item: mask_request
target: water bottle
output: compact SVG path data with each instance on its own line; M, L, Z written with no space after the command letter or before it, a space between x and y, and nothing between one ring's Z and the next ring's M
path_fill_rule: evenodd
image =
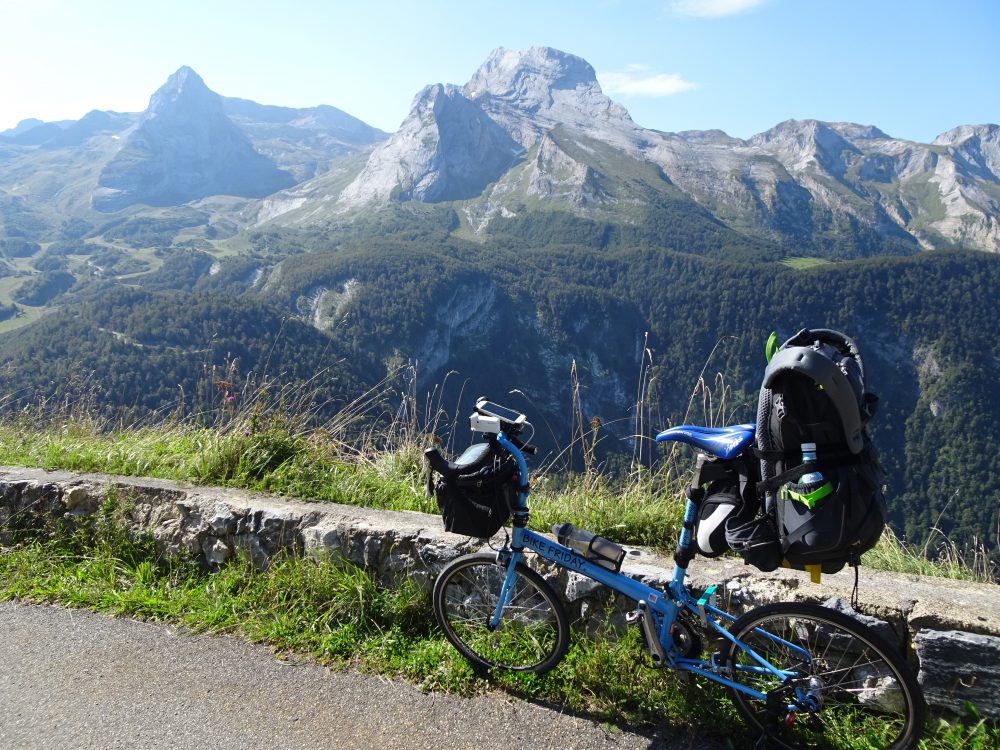
M833 486L819 471L814 469L802 475L797 482L790 483L784 487L783 496L787 499L798 501L812 509L825 497L833 491ZM801 447L803 464L815 464L817 460L817 447L815 443L802 443Z
M569 523L553 525L552 531L559 543L571 549L589 560L609 570L618 571L625 556L625 552L623 548L611 541Z

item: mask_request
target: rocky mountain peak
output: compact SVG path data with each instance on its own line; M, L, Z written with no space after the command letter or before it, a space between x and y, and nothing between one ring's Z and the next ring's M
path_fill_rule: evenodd
M798 120L790 119L781 122L768 130L753 136L749 142L754 145L760 145L772 143L784 143L802 145L811 144L826 137L832 136L836 137L834 129L828 123L813 119Z
M45 124L42 120L35 118L26 118L28 119L23 119L13 128L0 132L0 136L11 137L19 135L32 129Z
M152 95L148 108L115 157L106 164L99 177L98 188L92 196L92 206L103 211L114 211L137 202L155 206L175 205L206 196L222 194L246 197L262 197L294 183L290 175L278 169L272 161L255 151L249 139L225 114L221 97L206 86L204 82L190 67L183 66Z
M857 152L857 148L842 134L848 124L840 123L835 126L818 120L808 119L804 120L787 120L764 132L754 136L748 141L749 145L776 155L789 167L796 171L820 166L831 174L840 174L845 170L844 153ZM854 126L861 129L865 126Z
M826 125L849 141L862 140L890 139L890 136L875 126L846 122L834 122Z
M145 114L147 118L178 112L224 117L221 99L218 94L210 90L199 75L188 66L183 66L173 73L168 79L152 96Z
M493 51L464 87L463 92L468 98L473 99L486 95L508 99L515 99L524 103L548 101L552 89L599 88L594 68L582 58L547 47L535 47L521 51L509 50L501 47Z
M993 124L959 126L941 134L933 141L933 145L947 147L952 154L961 160L969 171L993 182L1000 182L1000 126Z
M461 91L465 97L476 104L525 148L532 148L553 126L560 125L624 145L636 128L625 108L609 99L601 89L592 66L581 58L549 47L535 47L526 50L516 51L500 48L494 50Z
M154 93L154 96L172 93L180 96L186 88L189 92L198 93L209 90L203 79L189 66L184 65L168 77L167 81Z
M520 153L540 143L556 126L634 150L637 129L625 109L604 95L591 65L581 58L547 47L537 47L521 51L496 48L465 85L437 84L425 87L414 99L409 114L395 134L373 152L364 170L340 194L341 205L355 206L370 202L384 202L391 196L428 202L472 198L509 169Z
M520 148L502 127L495 123L477 106L463 95L461 88L448 84L437 84L426 87L417 94L406 119L391 139L374 151L362 173L342 193L341 200L351 206L373 201L385 201L390 195L426 202L466 199L479 195L486 185L500 177L511 165Z
M463 95L462 89L452 84L435 84L426 86L414 97L408 118L416 118L420 120L439 115L450 104L458 102L468 102ZM458 106L466 106L465 103Z
M971 139L976 139L988 141L1000 139L1000 126L993 124L981 124L977 125L962 125L951 129L934 138L933 145L950 146L956 146Z

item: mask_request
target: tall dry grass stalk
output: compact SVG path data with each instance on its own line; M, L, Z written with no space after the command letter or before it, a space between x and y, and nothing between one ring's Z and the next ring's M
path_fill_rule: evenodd
M992 583L1000 581L1000 569L985 546L978 540L963 548L950 539L939 529L934 527L923 544L914 545L898 538L891 529L887 528L877 546L863 556L862 563L871 567L898 572Z
M684 414L678 425L674 425L670 420L662 420L663 429L695 422L700 426L714 427L731 425L738 421L736 416L742 405L732 403L732 389L721 372L716 373L713 377L706 377L711 362L727 341L735 340L735 337L723 337L717 341L706 360L693 387L688 399ZM661 472L665 472L676 478L688 476L693 469L693 461L678 459L690 450L676 442L671 442L666 445L659 462Z

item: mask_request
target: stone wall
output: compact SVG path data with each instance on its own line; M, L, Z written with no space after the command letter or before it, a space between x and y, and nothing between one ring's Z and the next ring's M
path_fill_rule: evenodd
M213 570L241 551L262 567L279 550L308 554L323 552L362 565L387 584L404 576L430 584L444 563L482 545L442 531L439 518L419 513L376 510L324 503L302 503L234 490L188 486L169 481L0 467L0 545L8 543L9 528L42 525L59 516L84 518L97 511L111 492L129 500L127 518L133 529L149 531L161 549L172 554L186 553L200 558ZM882 621L906 649L930 704L958 710L968 700L986 715L1000 718L1000 586L861 570L859 610ZM854 581L850 571L826 578L816 586L801 572L781 570L765 574L731 559L695 560L690 569L693 589L719 583L724 605L734 612L773 601L812 600L847 609ZM634 604L609 597L607 589L570 571L542 570L563 594L573 617L584 627L590 617L618 617ZM670 577L673 562L644 550L630 550L623 571L651 585L663 587Z

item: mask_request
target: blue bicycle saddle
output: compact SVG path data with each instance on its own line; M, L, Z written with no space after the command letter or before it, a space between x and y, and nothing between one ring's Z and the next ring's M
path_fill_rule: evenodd
M740 424L726 427L705 427L686 425L670 428L659 433L656 437L656 442L676 441L691 445L723 459L730 459L736 457L755 439L755 424Z

